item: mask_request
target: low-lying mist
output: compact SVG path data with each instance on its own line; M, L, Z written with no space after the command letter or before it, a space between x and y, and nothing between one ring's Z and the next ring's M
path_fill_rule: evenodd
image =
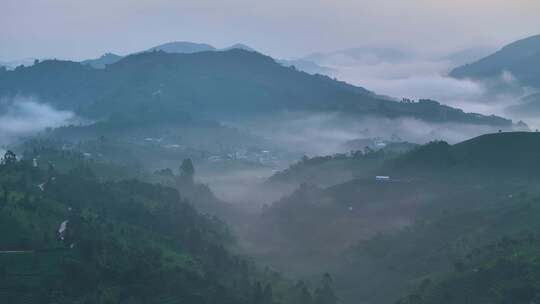
M44 103L42 103L36 98L31 98L17 97L15 98L9 98L0 99L0 146L5 148L6 146L14 143L23 138L31 136L47 128L56 127L63 125L75 118L74 112L58 110Z
M291 164L298 161L303 154L311 157L351 152L351 149L365 149L364 142L390 143L395 142L407 142L421 144L436 140L443 140L453 144L484 134L497 132L499 127L486 125L451 123L434 123L412 118L388 118L372 116L367 116L356 118L349 117L336 113L328 113L288 112L246 122L236 123L236 126L264 139L274 145L274 149L288 152L288 155L297 155L293 158L280 159L280 165L271 167L260 167L237 169L221 172L209 169L199 170L201 180L209 185L218 197L226 201L252 207L256 209L265 204L269 204L295 189L295 185L275 187L264 183L268 178L279 170L285 169Z
M254 133L267 139L283 149L288 149L292 152L301 153L311 156L318 155L326 155L336 153L349 152L344 145L349 141L359 139L372 139L377 138L387 141L404 141L420 144L435 140L444 140L450 143L456 143L479 135L498 131L497 127L486 125L451 123L432 123L413 118L388 118L373 116L366 116L359 118L351 118L335 113L287 113L247 123L249 130Z
M469 61L457 62L450 56L438 56L431 54L418 54L402 56L397 60L389 60L374 53L366 59L365 57L355 57L343 55L326 57L316 63L329 68L331 76L358 86L364 87L378 94L385 95L397 98L422 99L432 99L448 105L462 109L467 112L472 112L487 115L497 115L506 117L516 120L522 120L534 126L539 125L534 117L522 117L514 114L507 108L520 103L522 98L535 92L536 90L522 86L510 72L505 72L493 79L486 81L476 81L468 79L457 79L447 76L450 71L460 65L476 59L470 57Z

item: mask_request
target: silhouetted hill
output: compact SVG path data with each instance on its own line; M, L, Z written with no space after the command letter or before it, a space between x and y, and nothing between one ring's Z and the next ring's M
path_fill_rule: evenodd
M256 50L247 45L241 43L237 43L229 47L222 49L222 51L225 51L235 49L239 49L252 52L255 52Z
M196 43L190 42L186 42L180 41L182 42L171 42L159 45L151 48L143 52L162 51L169 53L193 53L207 51L213 51L217 49L212 46L207 44Z
M137 54L145 52L161 51L169 53L183 53L187 54L208 51L220 51L212 46L207 44L188 42L170 42L168 43L162 44L151 48L141 52L137 52L133 54ZM96 59L91 59L85 60L81 62L82 64L89 65L95 68L104 68L106 65L118 62L125 57L111 53L107 53ZM255 50L246 45L238 43L233 45L230 47L222 49L220 50L225 51L235 49L242 49L248 51L255 51ZM0 65L2 65L1 61Z
M497 52L476 62L459 67L450 72L450 76L457 78L486 79L499 77L505 72L510 72L521 84L533 87L540 87L540 74L537 68L540 64L540 34L520 40L506 46Z
M354 116L371 115L386 117L411 117L433 122L453 122L511 127L511 121L499 117L465 113L461 110L442 105L434 101L424 100L413 103L404 103L382 98L364 89L320 75L310 75L278 64L271 57L238 49L220 52L201 52L189 54L173 54L157 51L127 56L118 62L107 66L103 69L94 69L76 62L53 60L44 61L31 67L21 68L0 74L0 96L32 95L63 109L75 110L78 114L93 117L110 117L114 115L139 117L151 110L156 115L172 116L188 114L218 119L243 118L283 111L336 112Z
M115 63L123 58L122 56L111 53L107 53L96 59L91 59L80 62L84 65L89 65L94 68L105 68L106 65Z
M415 177L436 176L443 178L465 177L469 178L482 176L488 179L507 179L516 178L523 179L540 176L540 156L537 152L540 147L540 133L534 132L505 132L483 135L451 146L445 142L435 142L422 146L411 152L398 157L392 165L387 167L388 171L411 178Z

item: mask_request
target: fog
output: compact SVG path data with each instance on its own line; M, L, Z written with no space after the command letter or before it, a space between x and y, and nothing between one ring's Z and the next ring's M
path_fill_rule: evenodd
M451 70L461 65L475 61L488 54L497 51L495 47L474 48L455 53L447 52L416 52L410 49L395 49L378 46L366 46L353 49L349 49L307 56L306 58L314 61L321 66L329 68L330 76L365 88L379 94L396 98L423 99L432 99L444 104L459 108L465 111L487 115L497 115L510 118L517 121L524 118L513 114L506 109L520 102L520 99L535 92L534 89L525 87L518 82L510 72L505 72L493 79L482 81L475 81L468 79L457 79L447 76ZM534 126L538 124L536 120L529 117L525 121Z
M405 141L420 144L435 140L443 140L453 144L485 133L496 132L500 129L494 126L471 124L447 123L432 123L413 118L398 118L394 119L374 116L367 116L351 118L338 113L286 113L247 123L247 128L256 135L263 137L282 149L287 149L290 153L305 154L310 156L349 152L344 144L354 139L379 139L387 141Z
M33 135L50 127L57 127L65 124L76 117L73 112L67 111L63 111L57 110L50 106L41 102L36 98L17 97L15 98L5 98L0 100L0 146L4 147L14 143L18 140Z

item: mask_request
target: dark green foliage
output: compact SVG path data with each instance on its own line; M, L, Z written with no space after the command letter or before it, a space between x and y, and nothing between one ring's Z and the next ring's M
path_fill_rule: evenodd
M332 286L333 282L332 277L327 273L326 272L323 276L322 281L322 286L316 289L315 291L315 295L314 304L335 304L339 303L339 301L333 290Z
M472 251L463 261L458 263L453 273L449 273L436 282L426 281L412 294L400 300L398 304L428 304L488 303L498 304L509 303L523 304L536 303L540 298L540 246L540 237L534 233L529 233L524 235L508 238L504 238L485 247Z
M433 142L406 153L382 161L362 178L355 179L325 188L304 184L289 195L265 209L259 225L263 227L260 232L266 246L280 248L278 252L269 251L268 256L286 256L271 260L286 269L305 271L316 265L323 265L335 275L336 290L345 303L392 303L424 283L424 288L449 272L467 272L468 266L466 256L472 251L506 236L511 237L524 231L537 232L540 228L540 211L538 194L540 135L531 131L485 135L454 145L443 142ZM281 179L314 168L309 174L324 177L329 171L325 164L336 165L342 159L353 165L354 156L306 158L282 173ZM374 179L376 175L389 175L391 180L382 182Z
M293 164L286 169L271 176L267 181L268 184L277 186L282 185L293 186L297 186L303 183L311 184L323 187L331 186L349 181L351 179L371 176L383 163L398 156L399 153L383 150L362 152L357 150L347 154L338 154L326 156L319 156L311 158L305 156L299 161Z
M540 133L532 132L505 132L501 133L483 135L451 146L445 142L431 142L399 157L384 169L395 175L411 178L417 178L436 177L445 180L452 178L477 180L483 182L487 179L492 180L526 179L540 176L540 155L536 152L540 147Z
M22 161L0 166L0 178L12 180L9 194L0 211L0 296L2 303L228 303L254 303L252 291L264 277L250 262L229 252L232 237L222 222L215 218L201 215L188 203L180 198L176 190L158 185L153 185L133 180L117 182L99 182L89 168L77 167L66 173L59 173L52 169L47 171L32 167L30 163ZM273 289L265 282L262 292L264 303L273 303ZM60 231L61 223L66 223L64 231Z
M17 160L15 153L9 150L4 154L4 155L2 159L2 165L13 165Z

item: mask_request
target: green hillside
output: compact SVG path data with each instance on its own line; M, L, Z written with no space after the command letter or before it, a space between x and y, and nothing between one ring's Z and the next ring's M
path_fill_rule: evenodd
M100 182L88 167L76 167L65 173L60 173L51 166L45 170L33 167L31 161L17 161L14 155L8 153L0 166L0 183L2 187L0 205L0 299L2 303L244 303L290 303L296 294L311 292L301 285L294 287L275 272L258 270L250 260L230 252L230 247L234 245L234 237L218 218L201 215L172 188L131 180L112 182ZM327 297L332 291L327 283L313 297Z
M360 166L356 168L363 176L328 187L303 184L291 194L265 208L251 241L264 240L260 245L264 250L258 253L260 258L279 267L310 275L317 265L325 265L335 276L337 290L346 303L362 302L369 303L393 303L414 290L425 279L438 280L448 272L470 252L498 240L504 236L512 237L524 231L536 232L540 214L534 194L540 193L538 169L540 134L532 132L515 132L484 135L455 145L439 142L430 143L403 154L375 161L373 167ZM327 168L338 168L342 158L324 160L315 158L312 165L309 158L273 178L285 179L293 172L309 172L310 181L324 180L325 176L335 176L335 172ZM388 175L390 180L376 180L375 175ZM301 169L297 166L306 166L312 170Z
M495 180L515 178L525 180L529 178L539 176L540 153L537 152L540 147L540 133L534 132L504 132L500 133L483 135L451 146L445 142L432 142L397 158L394 162L386 166L386 170L401 176L412 178L422 178L428 176L437 176L443 179L450 178L460 178L464 177L474 179L486 179Z

